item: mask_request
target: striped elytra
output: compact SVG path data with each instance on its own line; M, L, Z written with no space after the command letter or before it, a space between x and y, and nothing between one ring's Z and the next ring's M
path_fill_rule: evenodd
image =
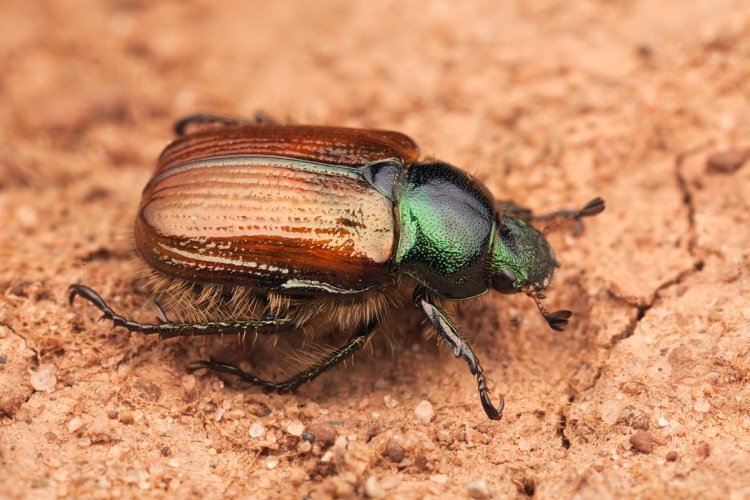
M392 157L397 162L410 161L418 155L418 148L409 138L396 132L364 131L333 127L281 126L248 127L237 126L205 130L178 139L166 148L159 161L156 173L144 190L135 230L137 247L144 260L157 270L168 275L197 282L234 284L295 294L310 292L356 293L376 286L391 278L389 271L396 235L392 200L372 187L363 174L363 164Z
M160 156L157 170L195 159L223 156L251 155L284 157L337 165L359 166L364 164L389 158L397 159L406 164L414 163L419 158L419 149L412 139L401 133L392 131L303 125L269 125L251 126L229 126L197 131L174 140Z

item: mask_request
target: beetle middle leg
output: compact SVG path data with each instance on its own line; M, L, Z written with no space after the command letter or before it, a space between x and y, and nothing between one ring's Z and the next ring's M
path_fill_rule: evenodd
M285 381L277 382L266 380L244 371L235 365L222 363L212 360L201 360L192 362L189 367L189 371L205 369L237 376L243 381L259 386L268 391L282 393L293 391L301 385L311 381L321 374L348 358L363 347L375 332L379 325L377 319L359 328L355 334L350 337L346 344L338 348L325 359L301 371Z
M173 129L175 134L179 136L185 135L189 127L195 125L213 125L226 126L249 125L270 125L277 124L280 122L263 111L257 111L252 119L234 117L205 113L198 113L186 116L175 122Z
M602 198L598 197L589 201L585 206L578 210L568 209L563 209L544 214L534 215L530 209L517 205L510 201L502 201L498 203L504 214L531 222L551 222L549 229L566 220L574 220L576 225L573 231L573 236L578 236L583 230L584 226L582 218L596 215L602 212L605 207L605 203Z
M495 420L501 419L504 406L504 400L501 396L497 407L493 406L489 393L483 369L476 355L461 334L459 329L442 308L430 298L423 287L417 287L414 294L414 301L416 306L422 309L431 323L443 340L447 342L456 357L465 359L472 374L476 376L478 390L483 408L490 419Z
M198 323L177 323L166 320L158 324L144 324L126 318L116 312L104 301L100 295L90 288L79 284L75 284L70 287L69 301L71 305L76 296L80 296L94 305L103 313L103 318L110 320L117 326L125 327L128 331L142 333L147 335L156 334L164 339L176 337L251 333L274 334L291 329L295 326L291 319L271 317L244 321L225 321ZM160 315L164 315L160 307Z

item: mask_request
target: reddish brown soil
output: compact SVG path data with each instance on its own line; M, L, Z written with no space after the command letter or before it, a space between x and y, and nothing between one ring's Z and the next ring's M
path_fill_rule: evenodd
M0 474L0 497L231 496L379 496L574 497L750 497L750 165L742 165L750 140L750 5L744 0L495 1L463 2L268 2L4 1L0 34ZM589 223L584 237L573 239L564 230L551 238L562 266L548 300L550 308L569 307L576 313L565 334L550 332L528 299L488 295L458 316L490 376L494 394L504 393L508 404L502 422L489 422L479 407L472 377L444 346L426 340L416 316L392 351L384 344L290 396L271 396L211 374L186 375L186 364L217 347L197 340L161 341L113 328L82 302L68 306L66 286L79 281L98 289L114 305L145 321L155 313L137 286L130 230L141 190L177 116L200 110L247 116L258 109L299 122L392 128L413 136L426 154L460 165L481 177L495 194L541 210L578 205L599 194L608 201L607 211ZM432 405L435 419L423 423L414 412L423 399ZM249 359L271 371L274 350ZM318 438L312 446L298 436L304 429Z

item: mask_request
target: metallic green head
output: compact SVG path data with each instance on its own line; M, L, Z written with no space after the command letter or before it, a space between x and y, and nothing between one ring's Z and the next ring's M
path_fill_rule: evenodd
M523 291L528 293L545 290L549 285L555 270L559 265L555 259L553 251L544 236L540 232L522 219L505 216L500 219L492 251L491 263L492 277L492 287L497 291L507 294Z

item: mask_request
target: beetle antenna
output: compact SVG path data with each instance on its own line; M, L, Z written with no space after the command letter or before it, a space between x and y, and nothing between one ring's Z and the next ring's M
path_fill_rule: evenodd
M532 220L539 221L553 221L542 230L543 234L547 234L557 227L563 222L571 219L575 220L575 227L573 231L574 236L580 235L583 230L584 225L582 221L582 217L588 217L596 215L602 212L605 207L605 201L600 197L596 197L588 202L584 207L579 210L574 210L566 209L533 217Z
M535 291L528 294L535 302L540 312L553 330L558 331L564 331L569 319L572 315L572 312L568 310L559 310L551 313L546 309L542 303L542 299L546 296L541 292Z

